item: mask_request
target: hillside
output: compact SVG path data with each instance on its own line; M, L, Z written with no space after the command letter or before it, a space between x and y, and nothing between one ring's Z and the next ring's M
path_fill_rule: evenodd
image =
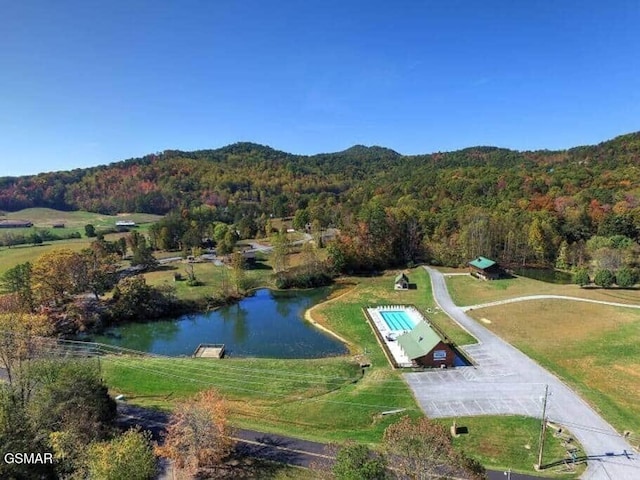
M63 210L83 210L105 214L132 212L164 214L172 210L186 211L208 206L207 218L233 223L276 217L299 215L299 223L314 223L317 227L340 226L346 229L364 222L370 234L383 207L398 228L407 229L396 238L426 239L432 260L453 265L479 252L512 262L547 264L555 260L562 246L569 265L582 264L584 241L596 235L607 237L620 234L637 241L640 234L640 133L632 133L592 146L583 146L561 151L517 151L493 147L474 147L452 152L405 156L386 148L357 145L341 152L308 156L295 155L252 143L238 143L218 149L187 152L174 150L92 168L0 180L0 209L8 211L31 207L45 207ZM373 238L363 229L352 238Z
M187 152L173 150L97 167L14 178L0 178L0 210L12 211L32 207L46 207L64 210L85 210L108 214L123 212L164 213L178 206L205 204L225 207L242 202L255 202L260 211L282 215L293 214L299 205L321 195L334 197L338 202L349 200L354 193L364 191L368 197L381 188L394 198L411 193L428 202L428 208L440 207L443 199L487 205L486 196L496 203L521 193L524 199L548 195L551 191L553 197L576 194L578 190L602 203L610 203L623 192L634 191L640 176L634 174L640 160L640 132L622 136L595 146L578 147L563 151L521 152L492 147L475 147L453 152L406 156L385 148L357 145L342 152L309 156L294 155L251 143L238 143L218 149Z

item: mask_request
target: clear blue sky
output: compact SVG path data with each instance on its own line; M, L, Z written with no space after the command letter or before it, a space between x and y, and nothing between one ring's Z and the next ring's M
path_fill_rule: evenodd
M494 145L518 149L559 148L596 143L640 128L640 0L548 0L314 1L220 0L140 1L0 0L0 177L103 164L166 149L188 150L219 147L238 141L253 141L294 153L308 154L343 150L354 144L382 145L406 154L447 151L474 145Z

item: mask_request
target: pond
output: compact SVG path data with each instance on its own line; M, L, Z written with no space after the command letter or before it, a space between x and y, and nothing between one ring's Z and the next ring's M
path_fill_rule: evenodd
M573 283L573 275L570 273L551 269L518 267L513 269L513 272L518 275L549 283L560 284L569 284Z
M304 320L303 315L307 309L327 298L330 288L300 291L273 291L262 288L236 304L205 313L184 315L174 319L140 323L131 323L109 329L102 335L93 336L94 341L146 352L172 356L190 356L200 343L224 343L226 354L235 357L304 358L317 358L344 354L348 351L344 344Z

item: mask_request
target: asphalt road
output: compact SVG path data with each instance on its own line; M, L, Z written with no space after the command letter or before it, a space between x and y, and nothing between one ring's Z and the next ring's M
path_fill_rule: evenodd
M236 450L243 455L308 468L319 462L327 461L332 462L332 457L327 452L325 444L288 437L280 435L240 429L234 429L234 438L237 442ZM168 421L168 414L158 411L130 405L119 401L118 406L119 417L118 424L123 428L132 427L138 425L145 429L150 430L156 440L161 440ZM541 480L542 477L535 477L511 472L509 477L505 471L488 471L488 478L492 480L504 480L508 478L515 480ZM172 478L166 472L160 478Z
M549 385L548 419L567 427L581 444L589 460L587 469L582 479L640 480L640 456L624 438L583 400L559 379L518 350L469 317L462 309L454 304L448 292L443 275L435 269L425 267L430 275L434 297L440 308L462 327L478 339L479 345L463 348L473 357L474 348L486 358L475 358L478 364L476 369L471 369L467 378L455 385L456 393L467 398L490 396L494 403L502 395L507 395L515 390L524 391L531 389L542 394L545 385ZM413 389L420 404L426 412L430 401L436 401L433 396L434 388L421 386L420 375L427 379L432 371L408 375L408 380ZM520 413L516 404L511 413L531 414L531 409L527 402L518 402L523 405ZM441 391L444 395L444 390L435 390L436 394ZM464 409L457 414L464 414Z

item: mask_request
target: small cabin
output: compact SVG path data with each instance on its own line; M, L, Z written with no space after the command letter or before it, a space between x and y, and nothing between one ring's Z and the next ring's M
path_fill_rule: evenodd
M403 273L402 273L397 276L396 277L394 281L394 289L397 290L408 290L409 288L409 279L407 275Z
M483 280L493 280L501 278L503 275L503 271L496 261L481 256L479 256L468 263L470 275L474 276Z

